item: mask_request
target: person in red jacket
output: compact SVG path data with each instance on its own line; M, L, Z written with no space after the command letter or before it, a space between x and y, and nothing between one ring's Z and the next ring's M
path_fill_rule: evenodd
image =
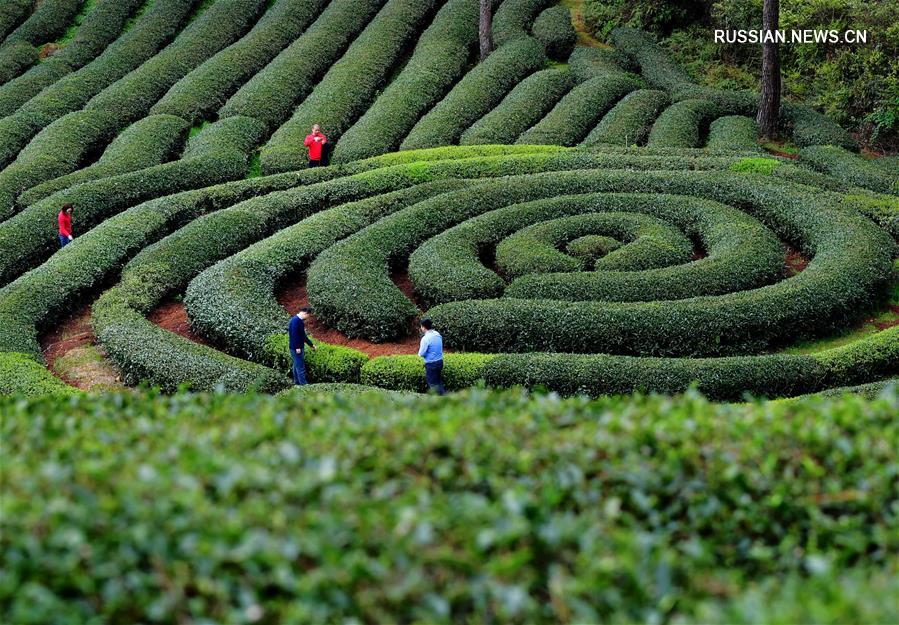
M73 204L67 203L63 205L61 210L58 215L59 234L60 248L64 247L73 240L72 225Z
M327 143L327 138L321 131L319 124L312 125L312 132L305 138L304 145L308 148L309 158L309 167L317 167L322 165L323 146Z

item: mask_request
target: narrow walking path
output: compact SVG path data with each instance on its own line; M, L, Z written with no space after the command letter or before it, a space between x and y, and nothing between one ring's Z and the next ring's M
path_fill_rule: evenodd
M40 344L49 370L65 382L81 390L99 392L119 391L126 389L118 372L107 358L104 350L97 343L90 324L91 307L87 304L58 325L40 337Z

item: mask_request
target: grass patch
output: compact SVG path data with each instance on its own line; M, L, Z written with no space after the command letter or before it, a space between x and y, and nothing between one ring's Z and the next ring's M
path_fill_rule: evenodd
M86 0L78 14L75 17L72 24L56 42L58 46L62 47L68 44L76 35L86 17L97 5L97 0Z

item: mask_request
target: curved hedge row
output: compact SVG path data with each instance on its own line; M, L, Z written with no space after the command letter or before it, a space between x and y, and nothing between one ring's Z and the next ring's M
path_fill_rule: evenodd
M67 74L81 67L99 55L114 41L120 36L130 16L143 4L145 0L123 0L115 2L100 2L87 15L72 39L51 56L21 75L0 87L0 117L9 115L45 88L51 85Z
M844 206L858 211L866 216L892 235L895 240L899 241L899 198L883 195L854 193L842 196Z
M13 43L7 44L0 48L0 85L12 80L24 72L30 67L38 62L39 54L37 49L32 45L24 41L14 41Z
M0 42L3 42L8 35L22 22L27 19L33 7L33 0L8 0L0 6Z
M190 189L200 188L243 177L247 169L248 147L257 144L261 133L261 123L249 118L231 118L208 127L190 140L186 158L138 171L89 182L58 192L29 206L14 217L0 224L0 284L4 284L40 262L58 250L55 217L62 203L73 203L76 213L73 222L76 238L113 215L140 202Z
M10 167L0 174L0 192L10 193L13 189L24 190L44 180L68 173L78 168L84 158L117 134L122 127L145 116L154 102L184 73L241 34L252 22L266 0L223 0L213 5L183 31L172 45L91 99L82 111L73 112L53 122L38 134ZM0 204L0 220L12 215L12 207ZM30 158L31 153L38 153L39 164Z
M560 100L552 110L535 125L520 136L516 142L522 144L552 144L570 146L580 143L601 118L622 98L639 87L639 83L631 77L621 72L601 74L576 86Z
M423 33L405 67L365 113L341 138L334 149L333 162L339 163L360 159L395 150L423 114L439 101L467 69L471 48L477 37L477 0L450 0L439 11L431 24Z
M31 356L26 354L3 352L0 355L0 396L14 394L27 397L66 396L77 394L76 390L51 374L45 367Z
M0 120L0 167L4 167L15 159L20 150L40 131L65 114L80 109L95 95L144 63L170 41L182 27L185 20L199 0L157 0L151 6L125 34L112 44L98 57L84 67L63 77L23 105L15 113Z
M753 290L726 295L639 304L554 302L542 300L474 300L445 304L428 311L451 346L481 351L547 351L674 355L707 355L758 351L787 338L796 338L844 325L878 302L890 277L895 245L885 232L841 208L837 197L756 177L717 173L670 172L662 176L651 171L628 180L615 180L614 174L584 176L584 180L607 178L619 191L639 186L641 191L679 192L737 205L768 224L782 239L799 242L814 257L807 270L784 282Z
M554 6L544 10L534 21L532 29L533 36L543 45L549 58L564 61L571 54L577 39L577 35L572 23L571 10L564 6Z
M631 72L638 69L629 57L616 50L605 48L598 48L582 46L577 46L568 58L568 67L572 74L578 82L583 82L599 75L620 72ZM639 76L633 75L635 79Z
M514 40L528 37L531 29L531 25L535 18L543 9L552 4L552 0L503 0L496 10L492 20L492 38L495 49L501 47L507 43Z
M194 124L212 117L238 89L267 65L283 49L302 34L327 5L328 0L279 0L269 8L252 30L241 39L219 52L179 80L150 110L151 114L170 114L180 116Z
M401 150L425 148L456 144L463 132L502 101L505 96L523 79L543 66L545 58L542 46L532 38L528 37L514 40L492 52L485 61L477 65L426 115L417 122L400 146Z
M663 111L652 126L647 143L650 147L701 147L705 141L711 120L721 115L721 108L711 101L695 99L687 99L675 103Z
M383 5L386 0L332 0L312 25L297 39L236 92L218 112L219 117L242 116L256 117L266 124L270 133L290 118L294 109L313 89L319 80L353 40L366 26Z
M24 207L53 194L81 183L147 168L166 162L180 151L189 127L188 122L178 117L170 115L151 115L136 122L120 133L109 145L95 164L66 175L50 179L28 190L18 198L18 203Z
M193 329L230 353L269 365L279 362L288 351L270 354L268 342L272 336L285 333L288 316L275 299L276 285L288 276L304 273L315 257L339 240L392 213L424 199L462 187L463 182L448 180L424 184L340 205L317 213L253 245L205 270L190 282L185 297L185 304Z
M844 182L849 185L866 188L878 192L899 195L899 167L890 175L879 167L857 155L840 147L829 145L818 145L802 148L799 152L799 162L807 163L817 170Z
M706 147L711 150L763 151L758 144L759 130L756 121L749 117L738 115L730 115L717 118L710 125Z
M416 37L420 28L436 5L436 0L389 0L385 6L353 43L341 59L332 65L327 73L293 114L291 118L278 129L261 151L262 171L267 174L299 169L308 164L308 156L303 142L314 123L319 123L332 145L366 111L388 79L392 69L401 57L408 42Z
M663 91L640 89L627 94L605 114L593 130L592 129L580 145L590 146L604 144L630 146L644 143L653 124L670 101ZM662 142L658 147L673 147Z
M559 69L546 69L534 73L523 80L491 111L476 122L462 134L459 141L460 145L485 144L513 144L521 135L540 121L574 85L570 71Z
M409 257L409 274L421 299L432 303L500 296L506 287L502 279L483 265L478 255L480 250L489 249L520 228L542 220L597 210L628 210L653 215L674 223L692 237L697 237L710 254L707 258L688 265L636 275L604 272L593 277L589 274L524 278L511 284L505 294L515 296L530 289L545 290L561 296L530 295L555 299L592 299L575 295L582 290L596 289L596 299L657 299L652 293L667 294L673 299L704 293L724 292L766 284L781 274L783 255L779 242L753 219L738 211L717 203L675 196L627 194L590 194L559 197L508 206L468 220L430 239ZM525 262L530 269L547 272L552 270L546 264L558 257L520 255L519 267ZM508 239L500 244L518 255L515 241ZM503 250L496 249L496 263L503 266ZM576 260L563 256L574 270L580 269ZM507 266L505 275L514 274L514 267Z
M7 36L0 48L0 85L13 79L30 66L38 62L37 44L50 42L62 35L78 13L86 0L44 0L35 6L34 12ZM12 7L12 11L18 11L17 7Z

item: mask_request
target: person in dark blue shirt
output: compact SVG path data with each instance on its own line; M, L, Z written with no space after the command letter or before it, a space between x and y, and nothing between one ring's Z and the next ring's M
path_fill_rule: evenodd
M422 334L418 355L423 358L424 362L426 382L430 390L440 395L445 395L445 386L442 378L443 362L443 343L441 335L434 328L430 318L421 319L420 325Z
M305 385L307 383L304 359L304 349L305 345L309 345L313 350L317 349L306 333L305 328L305 321L311 313L311 309L307 307L302 307L296 316L292 317L288 327L289 348L293 363L292 374L295 385Z

